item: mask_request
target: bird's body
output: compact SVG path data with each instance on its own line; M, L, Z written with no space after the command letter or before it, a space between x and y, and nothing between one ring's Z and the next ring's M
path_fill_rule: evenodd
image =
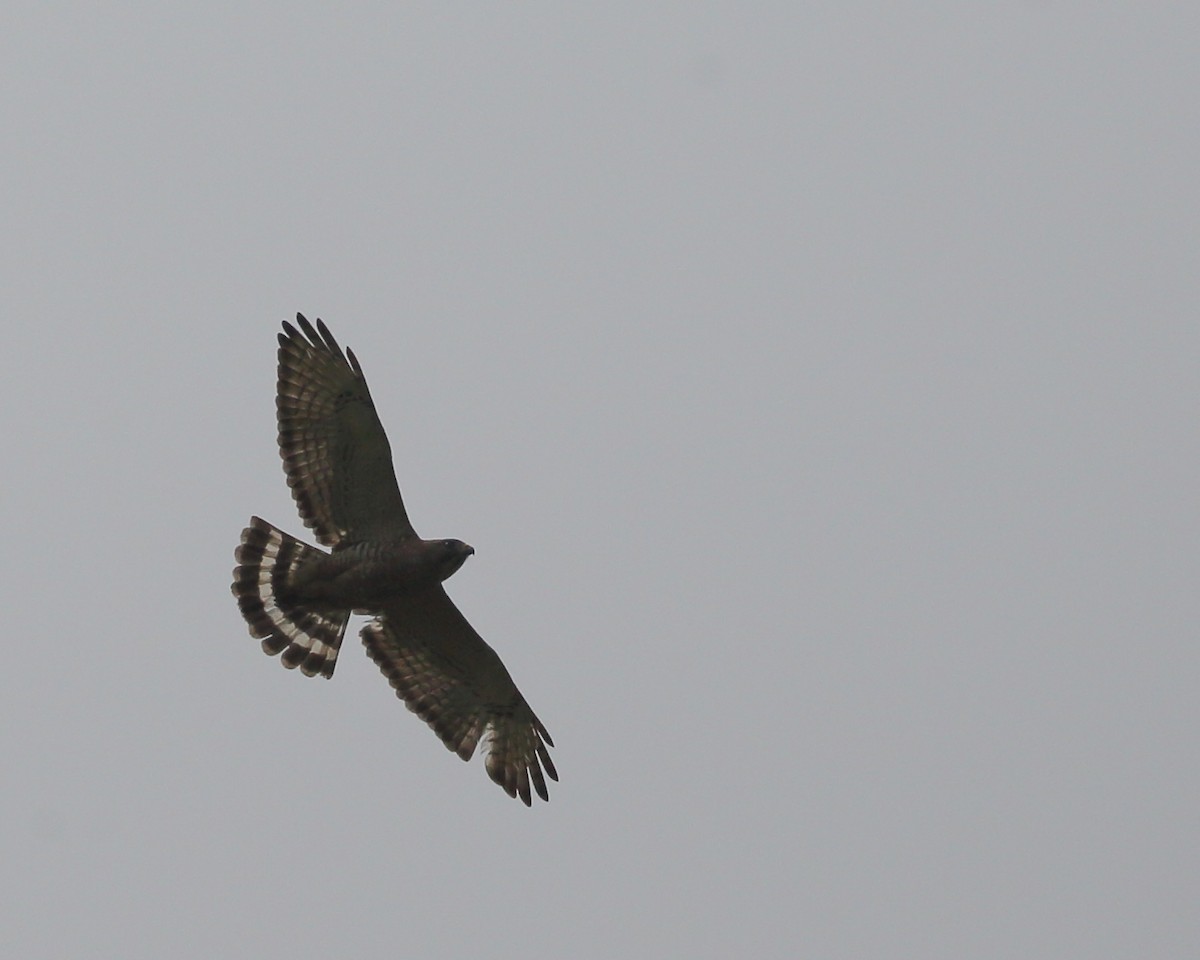
M441 587L474 551L459 539L422 540L410 524L395 477L389 445L353 351L343 352L320 319L315 327L298 314L299 331L286 322L280 341L277 402L280 452L301 517L330 552L308 545L255 516L242 534L232 588L252 635L262 640L263 650L307 675L331 677L350 613L374 617L362 630L363 645L410 709L426 720L449 748L469 760L483 735L488 737L486 769L494 781L529 805L531 790L548 800L545 776L558 779L546 747L553 742L512 681L499 656L478 636Z
M287 588L297 602L330 602L358 613L371 614L378 612L396 598L424 590L449 578L474 550L460 541L410 539L391 542L342 544L331 553L315 551L290 579Z

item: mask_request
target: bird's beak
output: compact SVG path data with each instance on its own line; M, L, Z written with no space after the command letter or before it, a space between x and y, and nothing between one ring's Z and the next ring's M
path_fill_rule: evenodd
M475 549L468 544L464 544L465 552L469 555L475 555Z

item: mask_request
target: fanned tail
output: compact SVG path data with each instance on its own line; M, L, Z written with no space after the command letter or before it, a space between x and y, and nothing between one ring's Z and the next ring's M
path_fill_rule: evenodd
M284 666L290 669L298 667L307 676L332 677L350 611L288 601L288 585L294 572L314 555L323 555L321 551L292 537L257 517L252 517L235 552L236 566L233 573L232 591L253 636L262 640L262 649L269 655L280 655Z

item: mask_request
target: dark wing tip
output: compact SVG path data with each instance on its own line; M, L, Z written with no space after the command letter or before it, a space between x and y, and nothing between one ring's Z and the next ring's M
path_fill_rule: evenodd
M356 373L361 374L361 368L350 350L344 352L338 342L322 319L317 318L314 325L299 311L296 315L296 321L299 326L299 331L286 320L282 322L284 334L279 335L279 341L282 346L299 341L307 348L327 352L343 362L347 362L345 354L349 353L351 359L348 364Z
M332 334L322 320L319 317L316 322L318 332L324 345L332 352L337 355L341 356L342 352L341 348Z
M534 792L544 801L549 801L549 793L545 777L558 781L557 772L544 744L535 731L531 731L533 740L514 750L503 747L489 752L486 762L486 770L490 778L511 797L520 799L527 807L532 805L532 796Z
M321 339L309 321L303 315L298 313L297 316L297 321L304 334L313 346L319 346L321 343ZM322 322L318 318L318 323Z
M536 746L536 752L547 775L553 780L557 782L559 778L556 769L545 745L539 742Z

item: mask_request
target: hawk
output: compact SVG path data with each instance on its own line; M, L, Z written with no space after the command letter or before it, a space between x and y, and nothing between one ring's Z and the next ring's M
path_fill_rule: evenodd
M468 761L486 734L486 771L510 795L531 806L531 787L544 800L549 800L545 777L559 779L547 749L553 740L515 685L499 656L476 632L447 595L442 585L475 550L458 539L420 539L409 520L395 476L389 443L374 406L359 362L351 349L344 352L320 318L314 325L297 313L298 330L286 321L279 336L277 397L278 443L288 482L302 520L328 552L298 540L255 516L241 534L231 588L251 632L268 655L279 655L284 666L310 676L332 677L350 613L372 616L360 633L367 651L409 709L426 721L449 749Z

